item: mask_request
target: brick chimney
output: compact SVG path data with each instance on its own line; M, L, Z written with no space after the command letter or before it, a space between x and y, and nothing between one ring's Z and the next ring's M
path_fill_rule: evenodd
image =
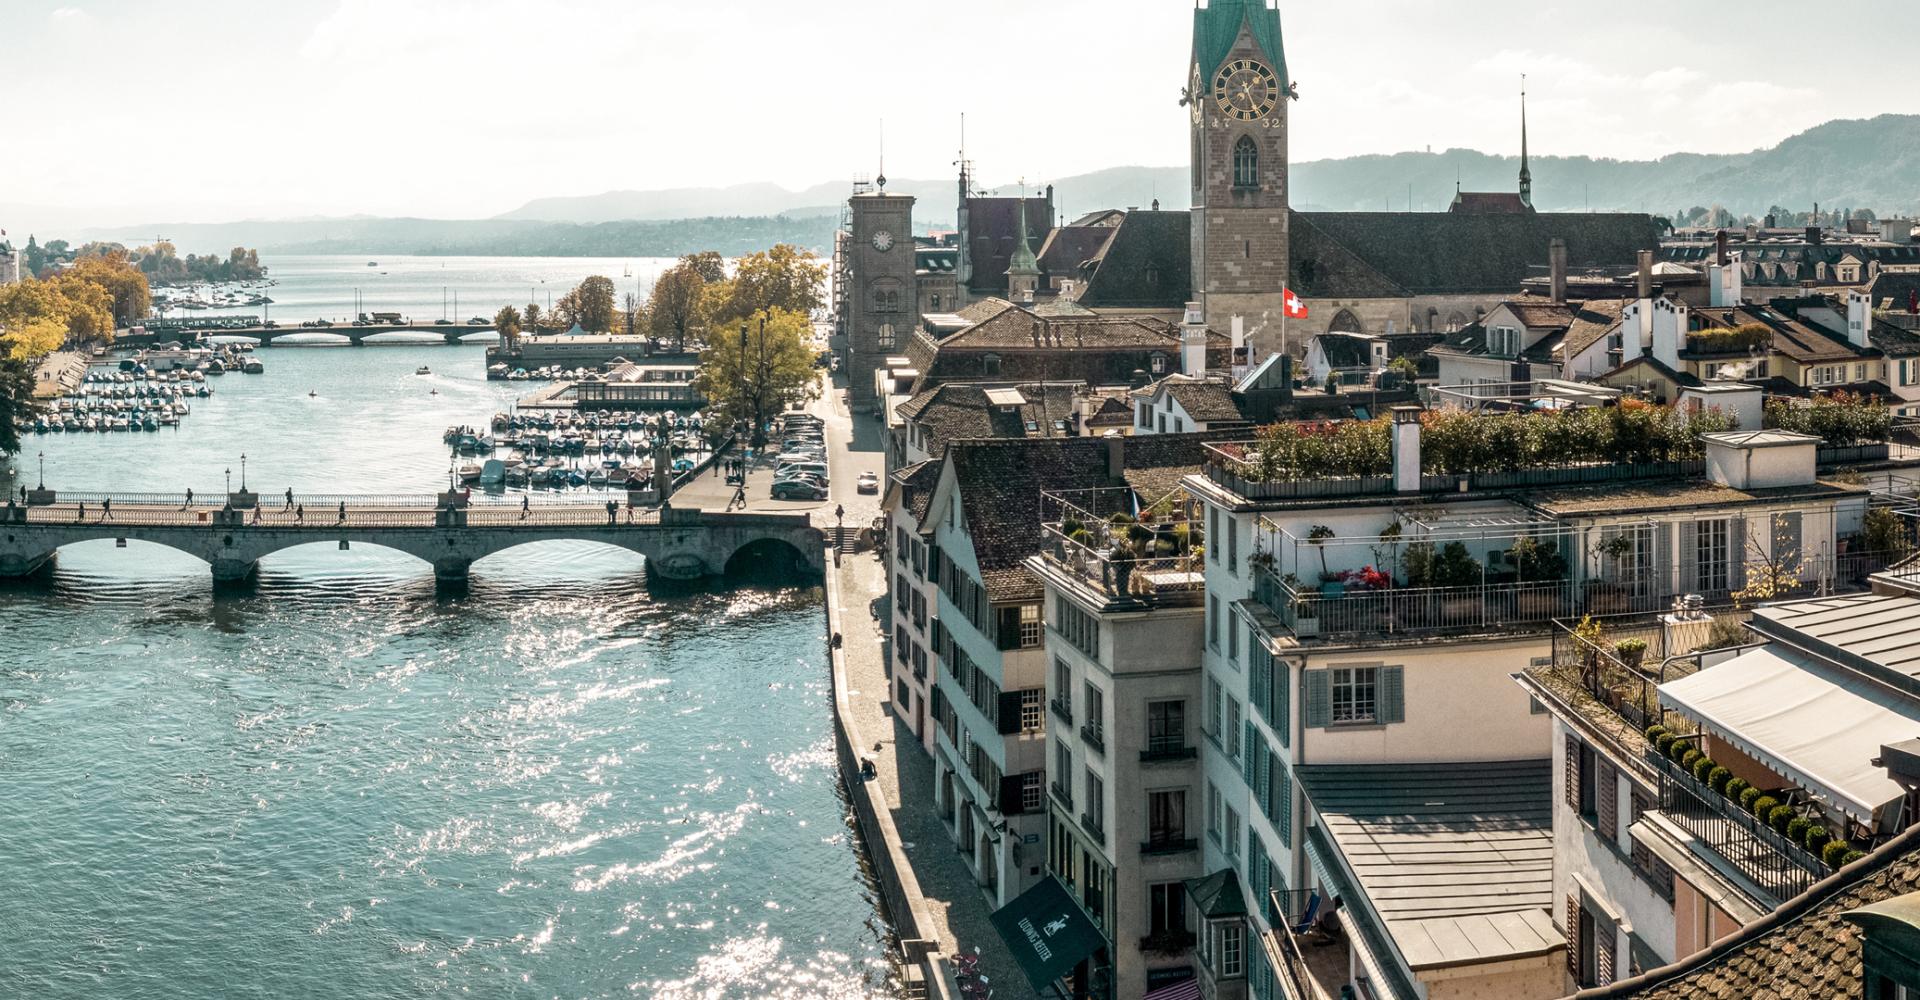
M1821 227L1817 225L1812 225L1805 228L1807 244L1815 246L1822 245L1823 241L1823 233Z
M1716 230L1714 263L1724 267L1729 261L1729 239L1725 229Z
M1549 257L1551 302L1558 304L1566 302L1567 280L1567 250L1565 240L1557 237L1550 242Z

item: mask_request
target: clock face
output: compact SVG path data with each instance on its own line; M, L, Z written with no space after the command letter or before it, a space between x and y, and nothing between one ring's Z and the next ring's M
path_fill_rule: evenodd
M1222 66L1213 80L1213 97L1221 113L1229 119L1241 121L1254 121L1264 118L1272 112L1281 97L1276 74L1258 60L1239 59Z
M1193 125L1199 125L1203 121L1204 98L1202 87L1202 80L1197 63L1191 72L1186 102L1189 106Z
M894 236L889 232L883 230L875 233L872 239L872 245L878 251L884 252L889 250L894 244Z

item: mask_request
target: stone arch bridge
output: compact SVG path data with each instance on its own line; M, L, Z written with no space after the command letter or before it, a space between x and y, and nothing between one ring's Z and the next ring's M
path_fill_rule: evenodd
M649 577L682 581L720 574L750 561L822 575L825 567L824 536L804 514L732 514L685 508L639 509L573 500L467 505L459 496L423 497L297 496L293 507L278 498L241 493L218 505L186 502L185 497L78 495L41 490L0 510L0 577L28 576L49 565L60 547L91 540L138 540L167 546L207 561L217 582L250 581L260 559L282 549L319 542L364 543L408 553L430 563L440 584L464 584L473 563L487 555L541 540L588 540L625 548L645 557Z

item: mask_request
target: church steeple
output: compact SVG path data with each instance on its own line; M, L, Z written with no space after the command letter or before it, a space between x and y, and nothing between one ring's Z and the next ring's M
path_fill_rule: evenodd
M1011 256L1007 272L1009 293L1016 301L1031 301L1033 294L1037 289L1041 271L1028 237L1025 188L1023 183L1020 197L1017 202L1017 243Z
M1521 96L1521 123L1522 141L1521 160L1519 174L1519 197L1528 208L1532 208L1532 180L1529 163L1526 114L1525 76L1523 73Z

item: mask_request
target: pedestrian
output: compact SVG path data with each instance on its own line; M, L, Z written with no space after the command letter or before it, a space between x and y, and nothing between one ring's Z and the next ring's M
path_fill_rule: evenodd
M729 510L733 510L736 506L743 511L747 505L747 498L744 485L735 487L737 488L729 504Z
M111 497L102 499L103 520L107 519L111 519Z
M292 509L295 507L293 490L289 486L285 492L286 505L286 509Z
M339 502L338 511L338 518L340 523L344 523L347 518L347 512L344 500Z
M262 520L262 508L256 503L253 508L252 519L252 524L260 524Z
M76 520L79 521L85 521L86 509L84 502L80 502L78 505Z
M194 493L191 488L187 488L185 495L185 504L182 509L185 509L192 506Z
M521 507L521 519L527 519L530 513L530 495L523 495Z
M836 505L835 514L837 523L844 520L844 505Z
M630 493L626 505L626 519L628 524L634 523L635 507Z
M617 513L618 507L617 502L610 500L606 502L606 507L608 518L608 523L613 524L617 523Z
M295 510L296 522L303 522L304 516L304 505L302 504L297 506Z

